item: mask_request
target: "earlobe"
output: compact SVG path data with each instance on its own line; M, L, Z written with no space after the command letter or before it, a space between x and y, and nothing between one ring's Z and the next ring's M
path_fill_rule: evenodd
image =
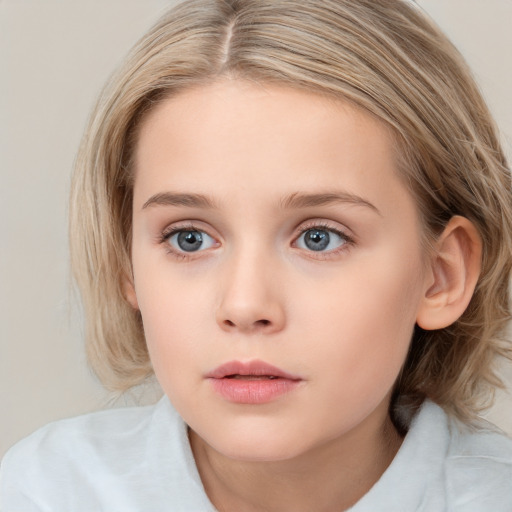
M123 279L123 292L126 299L133 309L138 311L139 309L138 303L136 295L135 288L133 282L133 278L125 276Z
M472 222L462 216L453 216L435 244L436 250L431 259L429 277L417 316L417 325L426 330L442 329L454 323L464 312L469 304L479 277L481 265L482 243L478 232Z

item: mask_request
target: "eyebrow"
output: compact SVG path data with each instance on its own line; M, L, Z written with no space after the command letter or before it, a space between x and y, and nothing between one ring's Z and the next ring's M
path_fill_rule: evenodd
M346 204L347 203L366 207L381 215L377 207L368 201L356 195L346 192L337 192L315 193L310 194L297 192L291 194L280 201L280 207L283 209L296 209L335 204ZM155 194L148 199L142 207L143 210L154 206L180 206L194 208L216 209L217 207L214 200L203 194L163 192Z
M283 209L295 209L343 203L347 203L366 207L381 215L381 214L377 207L368 201L361 197L347 192L328 192L324 193L315 193L311 194L303 193L293 193L282 200L280 204Z
M146 201L142 207L144 209L154 206L181 206L195 208L203 208L212 209L216 208L215 202L210 198L202 194L180 193L162 192L164 193L158 193L152 196Z

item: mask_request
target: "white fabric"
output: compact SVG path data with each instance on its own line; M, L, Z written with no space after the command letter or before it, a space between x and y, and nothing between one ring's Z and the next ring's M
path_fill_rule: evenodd
M156 406L110 410L50 424L14 446L2 461L0 476L0 511L5 512L164 512L206 512L214 510L203 489L188 441L186 426L165 397ZM512 512L512 440L489 429L471 433L457 428L454 421L449 420L441 408L427 401L416 417L394 461L370 491L352 508L349 512Z

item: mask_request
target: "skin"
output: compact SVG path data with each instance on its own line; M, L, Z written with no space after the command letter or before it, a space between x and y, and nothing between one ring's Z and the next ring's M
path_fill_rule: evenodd
M127 285L127 298L141 312L150 356L159 383L190 428L190 441L205 488L213 504L221 511L344 510L366 493L387 468L402 443L387 414L391 390L406 356L414 326L434 294L440 308L439 291L434 285L436 275L426 263L421 242L422 232L414 200L398 176L391 133L369 115L341 101L328 100L312 94L275 86L265 87L229 79L178 94L157 106L142 123L135 158L132 261L134 282ZM298 388L266 404L233 404L215 392L205 375L214 368L231 360L248 361L260 359L302 378ZM196 252L184 252L173 237L166 237L171 229L203 231L204 245ZM313 251L304 244L304 232L318 226L334 240L328 250ZM341 200L324 204L282 204L297 194L341 194ZM214 204L168 204L161 194L202 194Z

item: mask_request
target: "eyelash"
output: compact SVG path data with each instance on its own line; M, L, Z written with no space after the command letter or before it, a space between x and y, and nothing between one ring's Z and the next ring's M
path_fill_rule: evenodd
M343 252L347 251L355 243L354 238L342 230L333 226L325 222L312 221L301 226L300 230L294 238L293 245L295 245L301 236L307 232L315 229L334 233L345 241L340 247L326 252L322 251L306 251L312 257L316 259L327 259L338 255ZM191 223L183 225L173 226L163 230L158 239L158 243L165 246L167 253L180 260L189 260L194 258L196 252L180 252L176 250L170 245L169 240L174 234L186 231L192 231L203 232L215 240L215 237L209 234L203 227L199 227Z

